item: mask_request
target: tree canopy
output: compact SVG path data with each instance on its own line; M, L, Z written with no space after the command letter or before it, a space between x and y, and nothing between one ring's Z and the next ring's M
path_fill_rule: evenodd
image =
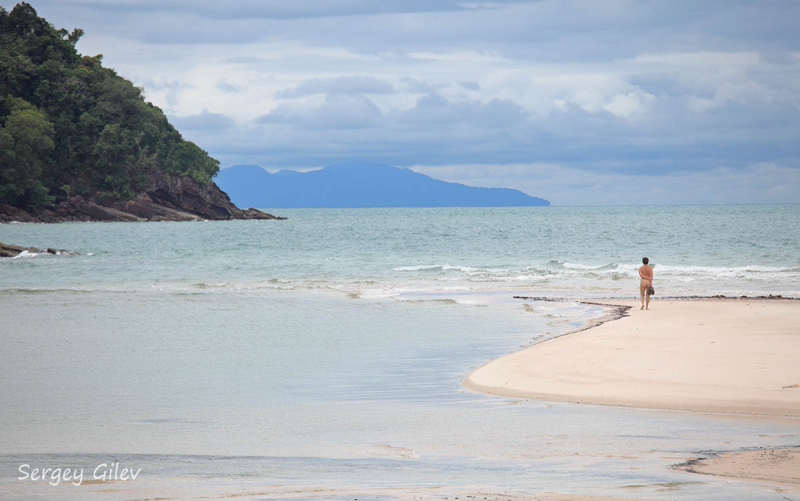
M203 184L210 182L219 169L219 162L192 142L184 140L159 108L144 100L143 90L102 65L102 56L83 56L74 48L84 31L57 29L39 17L33 7L23 1L8 12L0 6L0 202L23 207L43 207L76 194L87 196L104 195L124 199L148 189L148 174L160 171L167 175L188 176Z

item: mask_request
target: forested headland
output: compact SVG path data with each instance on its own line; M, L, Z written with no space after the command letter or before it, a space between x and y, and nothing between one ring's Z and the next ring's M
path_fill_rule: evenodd
M144 99L143 90L102 64L102 55L85 56L78 53L76 46L84 31L57 29L38 15L30 4L20 3L8 12L0 6L0 220L86 220L199 219L268 218L264 213L238 210L210 179L218 172L219 162L194 143L183 138L160 109Z

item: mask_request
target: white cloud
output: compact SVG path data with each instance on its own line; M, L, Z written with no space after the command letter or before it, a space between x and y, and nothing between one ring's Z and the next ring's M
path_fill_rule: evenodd
M626 94L620 94L616 96L607 104L603 108L609 112L617 116L628 118L645 113L648 109L649 105L656 97L638 89Z
M171 121L174 126L180 130L212 130L227 129L233 125L233 120L225 115L221 114L210 113L205 109L202 113L194 115L184 116L175 116L171 117Z

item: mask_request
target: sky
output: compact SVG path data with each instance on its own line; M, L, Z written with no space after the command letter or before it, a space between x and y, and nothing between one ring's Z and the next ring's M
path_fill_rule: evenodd
M86 30L77 50L86 55L104 54L104 64L143 88L147 100L162 108L181 133L221 161L221 165L257 164L272 172L282 169L311 170L342 161L363 160L411 168L436 178L478 186L516 188L559 205L622 204L800 203L800 1L781 1L603 1L297 0L288 1L128 0L32 0L33 7L58 28Z

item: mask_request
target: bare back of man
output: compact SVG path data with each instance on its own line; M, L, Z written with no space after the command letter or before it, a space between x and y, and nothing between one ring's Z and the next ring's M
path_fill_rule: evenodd
M642 305L641 309L645 309L649 310L650 295L647 290L648 286L652 286L653 276L653 268L649 264L649 258L643 258L643 264L638 270L640 278L640 293Z

